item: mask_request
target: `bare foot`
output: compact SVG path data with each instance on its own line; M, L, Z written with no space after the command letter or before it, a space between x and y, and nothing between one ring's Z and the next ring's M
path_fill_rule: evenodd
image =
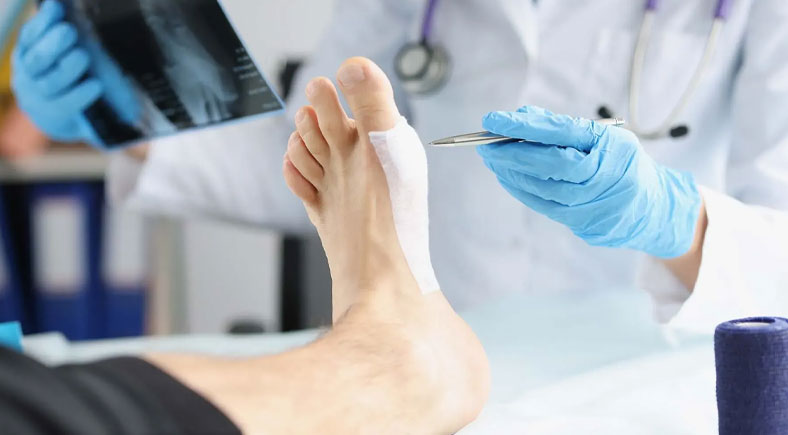
M477 416L486 400L489 388L489 366L484 351L475 335L453 310L440 292L422 294L403 253L396 232L386 176L369 138L369 132L390 130L400 120L390 83L383 72L368 59L356 58L345 61L338 74L338 81L356 120L351 120L342 109L337 92L330 80L320 77L309 84L307 94L312 105L301 110L296 121L298 131L292 135L284 164L285 177L291 189L304 203L311 219L318 230L329 260L333 283L334 317L338 328L371 328L390 337L385 343L368 343L369 356L382 364L400 387L394 396L408 397L391 412L400 412L412 419L416 433L453 433L468 424Z
M370 68L369 73L379 75L371 77L370 84L360 83L348 98L358 117L374 115L374 119L365 123L349 119L342 108L336 90L330 80L323 78L314 79L307 88L307 94L313 105L301 109L296 116L297 131L290 138L284 171L288 184L296 195L302 199L312 222L317 228L328 257L333 282L334 320L338 319L357 298L359 289L368 288L371 281L379 281L383 274L402 275L408 268L401 253L391 249L391 242L396 239L386 179L367 134L370 128L391 129L399 119L390 85L378 68ZM346 66L352 71L359 67L361 72L370 67L360 63ZM367 87L375 88L372 94L367 91Z

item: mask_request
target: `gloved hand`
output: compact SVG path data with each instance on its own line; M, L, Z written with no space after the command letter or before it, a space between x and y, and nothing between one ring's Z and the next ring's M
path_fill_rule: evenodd
M140 118L141 111L132 87L115 64L100 48L97 44L81 40L78 30L74 25L65 21L65 8L56 0L45 0L38 12L21 30L17 45L12 56L13 68L12 84L19 107L26 112L37 126L53 139L66 142L85 141L101 148L101 141L84 115L85 110L101 98L107 101L122 121L131 125Z
M592 121L560 115L535 107L524 107L515 112L496 112L488 114L483 121L484 127L491 132L528 141L478 147L478 152L506 189L527 206L568 227L579 237L594 246L630 248L663 258L675 258L688 252L694 241L702 200L692 176L659 165L647 155L634 134L622 128L605 126Z

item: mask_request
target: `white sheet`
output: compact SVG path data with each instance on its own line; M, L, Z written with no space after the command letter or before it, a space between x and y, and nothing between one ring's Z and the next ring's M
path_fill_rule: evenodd
M464 317L480 337L490 358L493 375L491 399L481 418L461 434L578 434L712 434L716 432L716 408L714 396L714 370L711 337L695 337L677 345L668 340L654 321L648 296L637 291L608 291L544 295L518 294L464 313ZM253 355L279 352L308 343L318 335L318 330L303 333L242 337L212 336L134 339L80 344L70 344L56 336L28 338L24 343L28 352L51 364L154 351L201 352L225 355Z
M581 433L616 435L717 434L717 422L713 349L709 346L700 346L693 349L671 352L616 364L525 393L520 399L504 404L490 404L475 423L460 433L463 435L486 434L508 434L573 435Z

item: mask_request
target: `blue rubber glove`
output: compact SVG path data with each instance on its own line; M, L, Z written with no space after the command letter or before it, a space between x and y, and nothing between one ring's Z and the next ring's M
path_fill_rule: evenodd
M633 133L622 128L605 126L592 121L560 115L535 107L525 107L515 112L496 112L488 114L483 122L485 128L494 133L522 139L528 142L481 146L478 151L487 165L497 176L502 185L514 196L530 208L568 227L578 236L590 244L596 246L636 249L660 258L675 258L688 252L694 241L702 200L692 175L662 167L648 156Z
M22 27L12 58L13 64L13 75L12 84L18 104L41 130L55 140L66 142L85 141L102 148L101 141L84 115L85 110L101 98L105 99L124 123L133 124L140 118L141 110L132 87L115 64L95 43L82 40L76 27L65 21L65 8L56 0L46 0L33 18Z

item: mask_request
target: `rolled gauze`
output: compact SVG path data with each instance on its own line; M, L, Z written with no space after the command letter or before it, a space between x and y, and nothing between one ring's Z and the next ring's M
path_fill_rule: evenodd
M715 331L715 349L717 384L717 397L720 435L767 435L788 434L788 319L769 317L759 317L732 321L721 324Z

